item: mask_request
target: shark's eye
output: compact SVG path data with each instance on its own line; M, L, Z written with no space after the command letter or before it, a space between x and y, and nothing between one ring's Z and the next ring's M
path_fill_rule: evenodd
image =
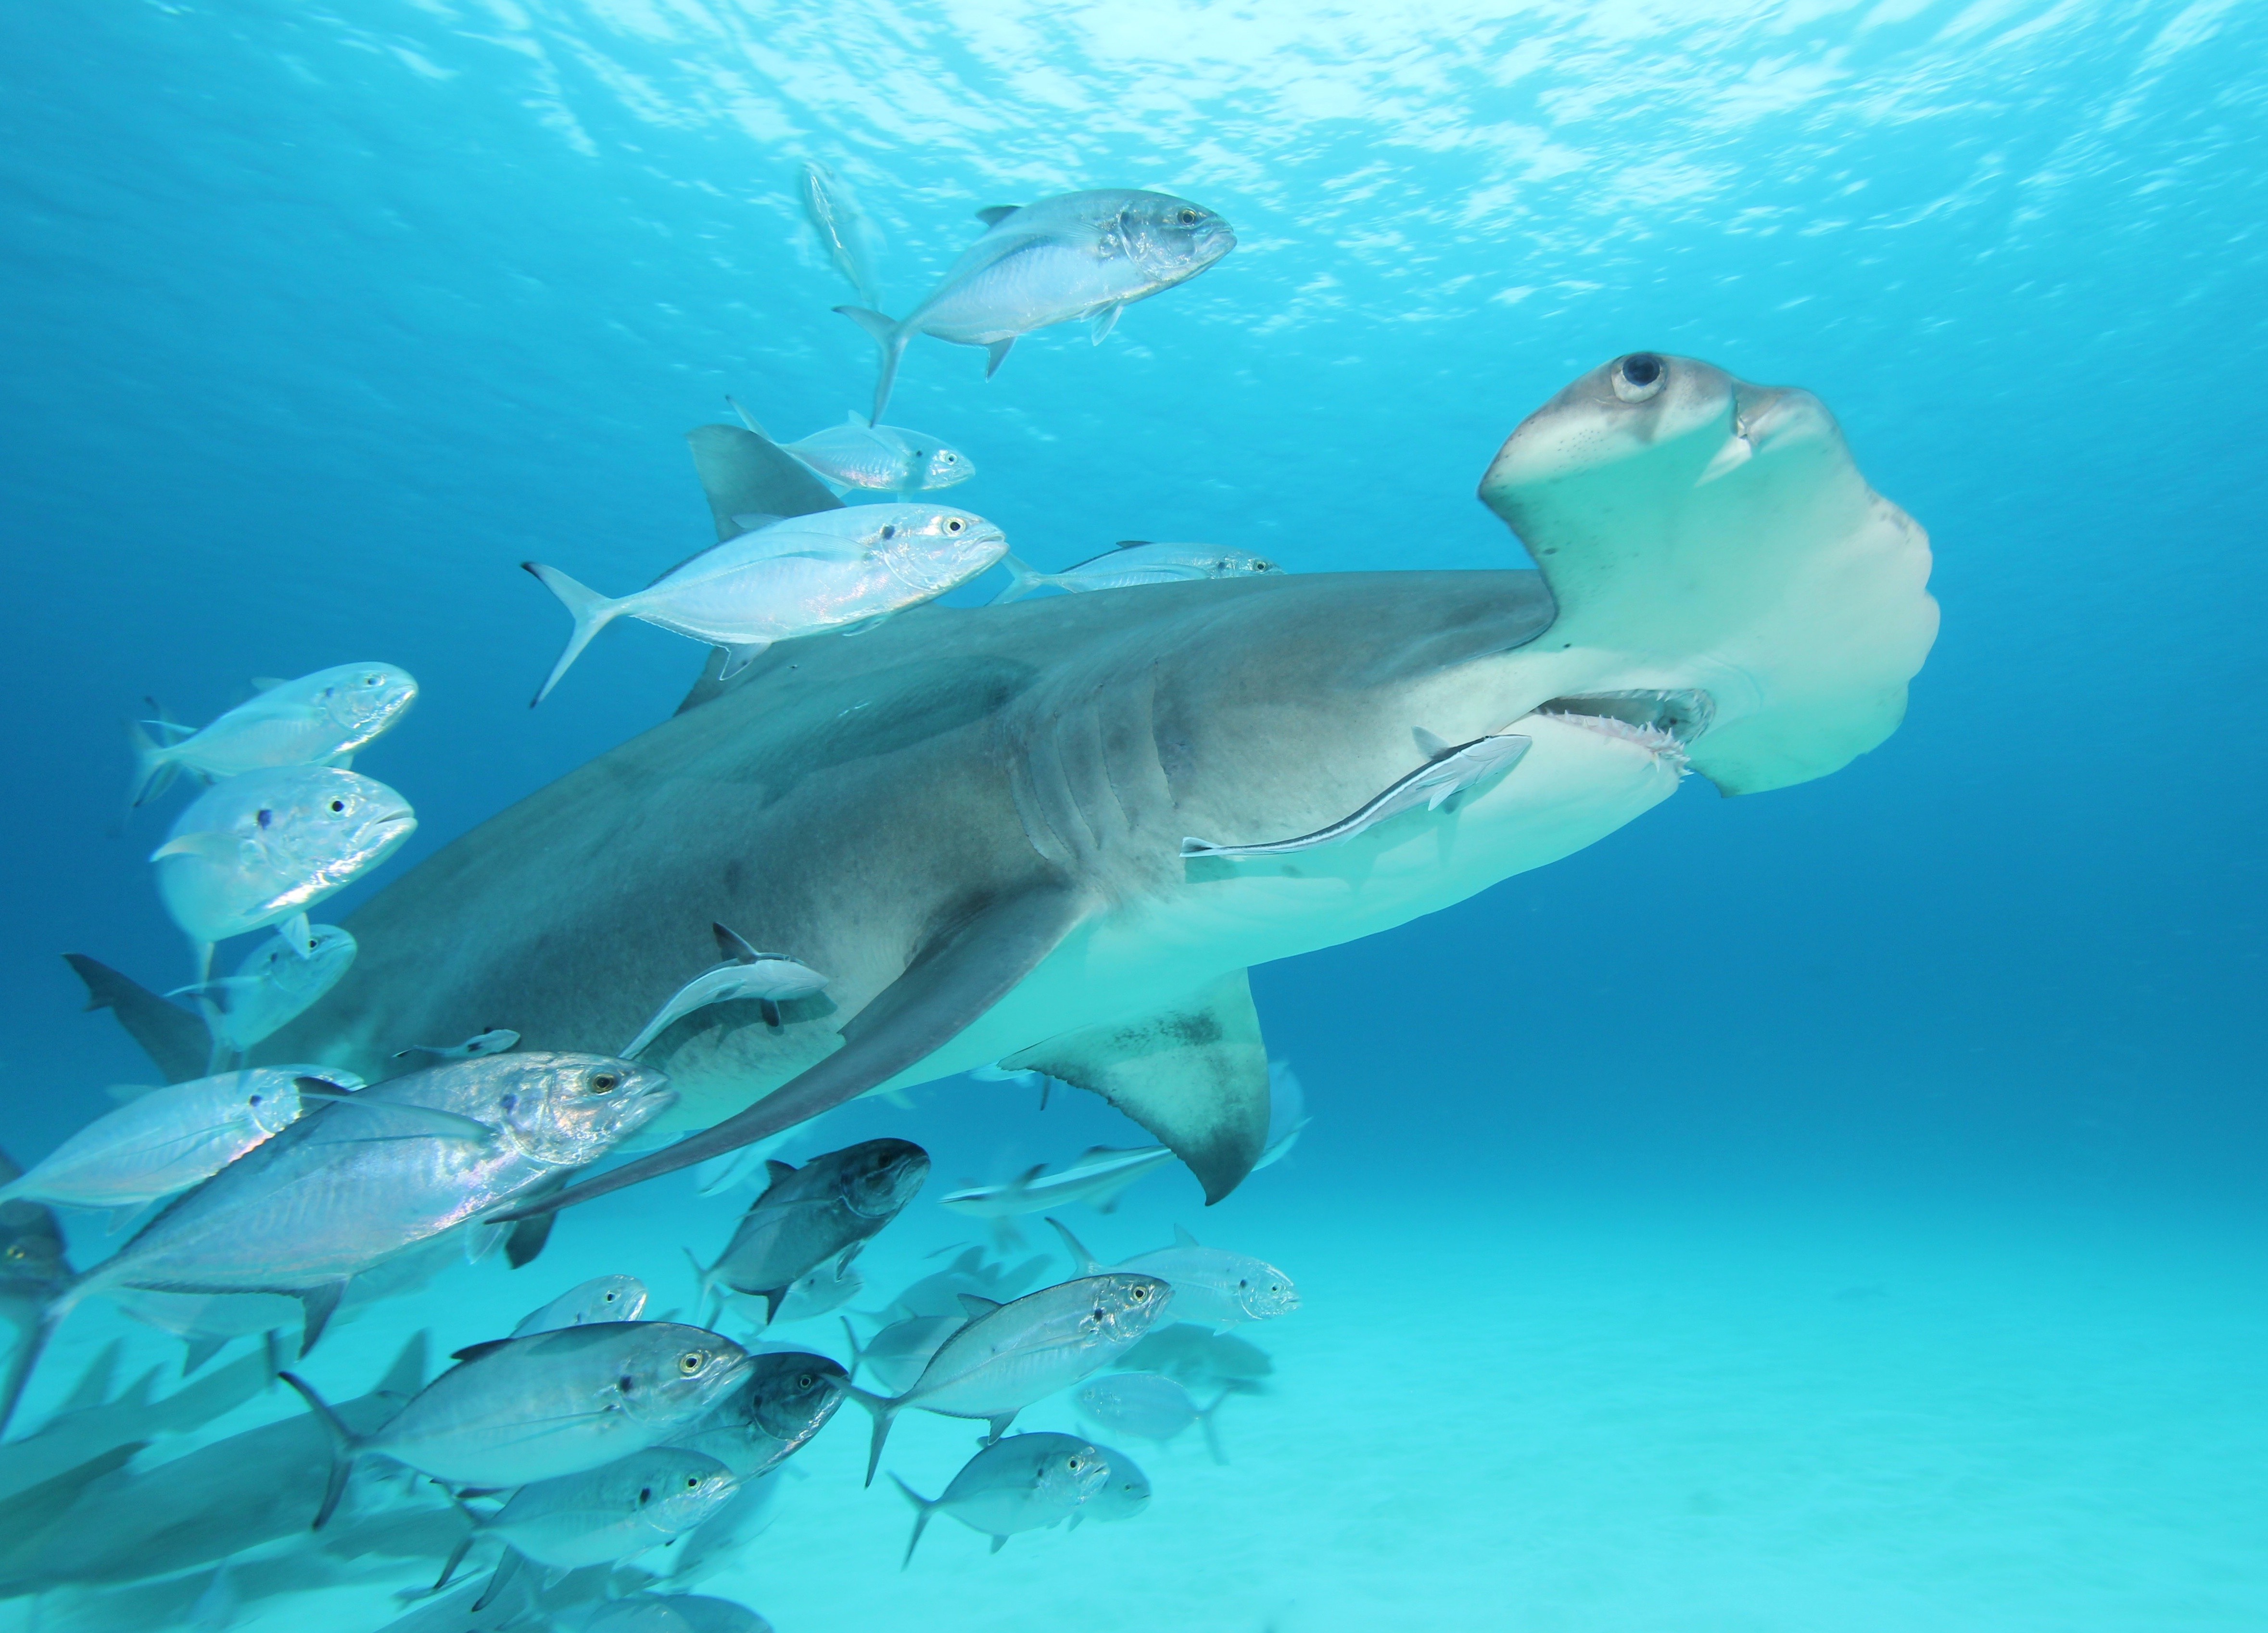
M956 535L964 530L965 523L958 517L946 519L945 528L947 533Z
M1617 360L1612 369L1611 382L1616 395L1622 401L1636 403L1647 400L1659 393L1666 381L1667 366L1663 359L1656 354L1641 352L1628 355Z

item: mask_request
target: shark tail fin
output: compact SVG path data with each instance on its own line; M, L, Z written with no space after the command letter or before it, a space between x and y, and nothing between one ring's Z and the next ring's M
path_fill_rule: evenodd
M924 1498L894 1473L890 1477L917 1511L906 1552L902 1561L902 1571L908 1566L917 1546L939 1504L937 1500Z
M538 563L526 562L521 565L552 592L568 610L575 622L567 646L529 706L534 707L541 703L595 635L623 611L623 602L603 596L556 569Z
M23 1334L7 1362L4 1378L0 1378L0 1434L4 1434L19 1403L40 1358L63 1321L83 1297L83 1280L76 1280L41 1308L37 1323Z
M139 721L129 720L126 725L129 745L134 758L134 772L129 792L129 806L137 808L160 796L172 785L180 767L172 750L172 745L158 743Z
M869 1461L864 1483L870 1487L895 1415L900 1406L900 1400L875 1394L850 1385L845 1392L868 1411L873 1418Z
M1011 574L1011 583L997 595L990 604L1001 605L1024 598L1054 580L1050 575L1040 573L1010 552L1004 557L1001 564Z
M1065 1225L1051 1216L1045 1220L1057 1233L1063 1241L1078 1275L1083 1276L1101 1274L1105 1268L1079 1241Z
M870 424L879 425L894 386L895 374L909 336L896 321L880 311L851 305L833 308L849 318L875 340L881 351L880 369Z
M320 1530L331 1519L343 1495L356 1459L361 1451L361 1441L312 1386L291 1371L278 1373L278 1379L300 1395L328 1434L333 1443L333 1457L324 1495L310 1529Z
M87 1009L108 1008L171 1083L202 1075L211 1051L212 1038L203 1018L151 993L127 977L87 956L74 953L63 956L88 989Z
M1217 1466L1226 1466L1228 1462L1219 1439L1216 1422L1217 1414L1227 1400L1237 1392L1233 1387L1225 1388L1211 1405L1198 1410L1197 1416L1210 1454Z

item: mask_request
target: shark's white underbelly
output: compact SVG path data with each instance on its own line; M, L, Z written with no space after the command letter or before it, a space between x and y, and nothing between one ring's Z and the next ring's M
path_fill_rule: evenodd
M880 1088L903 1088L981 1067L1067 1031L1161 1012L1224 972L1358 939L1452 905L1505 878L1556 861L1605 837L1673 794L1681 775L1673 763L1628 740L1552 718L1529 716L1514 726L1535 744L1512 772L1454 813L1415 811L1392 819L1348 842L1264 861L1194 863L1189 880L1170 896L1137 903L1084 925L991 1010L944 1047Z

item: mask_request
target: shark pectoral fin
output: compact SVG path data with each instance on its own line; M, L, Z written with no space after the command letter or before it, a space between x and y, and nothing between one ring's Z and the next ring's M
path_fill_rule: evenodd
M792 517L843 507L841 503L806 466L760 432L737 426L711 425L697 427L686 434L696 472L711 506L719 540L730 539L747 530L735 518L755 515Z
M1035 1069L1101 1095L1180 1156L1204 1186L1209 1205L1231 1193L1257 1162L1265 1145L1270 1101L1266 1055L1245 972L1238 969L1167 1010L1129 1023L1102 1025L1061 1035L1002 1060L1007 1069Z
M494 1217L508 1222L574 1203L701 1163L777 1134L876 1088L951 1041L1028 975L1086 915L1090 898L1067 883L1049 882L988 900L932 933L897 979L878 994L842 1030L843 1046L732 1119L552 1197L529 1202ZM1261 1127L1266 1122L1263 1060Z
M108 1008L171 1083L202 1076L212 1046L203 1018L148 991L129 978L87 956L74 953L63 956L88 988L87 1009Z

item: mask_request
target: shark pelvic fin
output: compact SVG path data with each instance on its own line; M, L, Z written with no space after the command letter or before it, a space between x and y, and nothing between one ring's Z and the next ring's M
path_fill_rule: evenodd
M1167 1010L1128 1023L1107 1024L1064 1034L1002 1060L1004 1069L1033 1069L1100 1094L1179 1156L1204 1186L1209 1205L1230 1193L1257 1163L1265 1145L1270 1101L1266 1055L1246 972L1241 969L1220 978Z

